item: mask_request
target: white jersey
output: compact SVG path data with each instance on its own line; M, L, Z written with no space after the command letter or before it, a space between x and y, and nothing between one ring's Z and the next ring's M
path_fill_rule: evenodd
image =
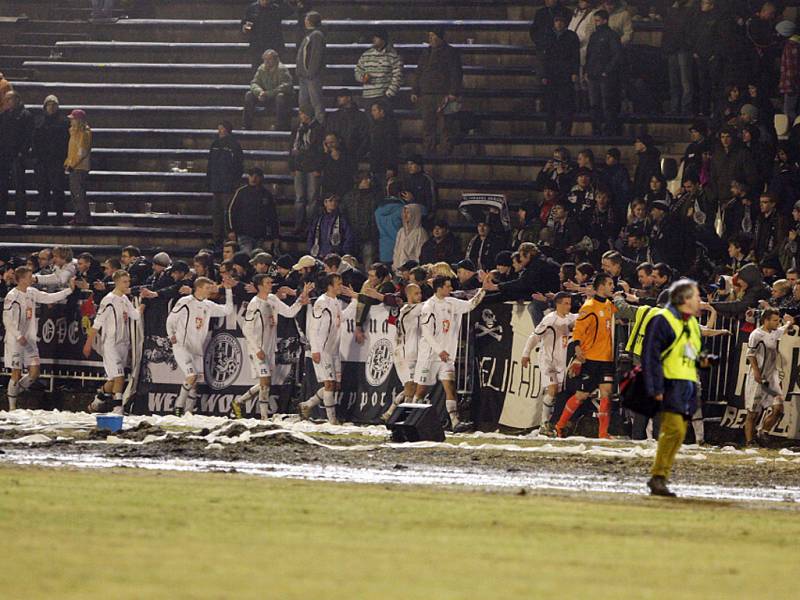
M769 381L777 375L778 349L778 342L780 338L787 330L787 326L782 326L771 332L768 332L760 327L751 332L749 337L746 358L755 360L759 368L763 381ZM753 369L750 365L750 376L752 377Z
M60 267L53 265L51 273L43 275L35 274L35 282L38 287L43 288L50 292L58 291L68 287L71 279L76 276L77 268L77 261L74 260Z
M140 315L127 296L110 292L104 297L99 306L95 320L92 326L93 329L100 332L100 343L101 347L108 345L130 345L130 320L139 320Z
M354 314L357 303L353 300L343 311L341 302L336 298L332 298L327 294L323 294L314 303L308 312L306 330L312 354L316 353L334 355L339 355L340 334L342 321L348 318Z
M450 361L454 360L457 354L462 316L477 307L485 296L485 292L482 288L471 300L462 300L451 297L440 299L435 295L425 302L421 310L420 321L421 339L419 345L419 358L428 357L432 354L438 356L445 350L450 357Z
M539 364L543 371L554 370L558 371L566 369L567 349L573 328L578 316L577 314L569 313L565 317L561 317L554 311L545 315L526 342L523 357L529 358L534 348L539 344Z
M24 292L15 287L6 295L3 305L3 322L5 329L5 344L16 344L20 337L25 337L28 342L35 344L37 337L36 304L51 304L59 302L71 294L72 290L68 288L52 293L47 293L31 287Z
M420 317L422 313L423 302L415 304L406 304L401 307L396 322L395 355L400 359L412 362L417 359L420 334Z
M208 333L211 318L232 315L235 310L233 302L232 290L225 289L226 301L223 306L210 300L199 300L193 294L182 298L176 303L167 318L166 327L168 336L176 340L175 344L195 355L202 355Z
M277 340L277 315L289 318L294 318L304 305L297 301L289 307L274 294L269 294L266 300L257 296L250 300L247 307L242 325L242 331L251 354L256 354L259 350L268 354L275 353Z

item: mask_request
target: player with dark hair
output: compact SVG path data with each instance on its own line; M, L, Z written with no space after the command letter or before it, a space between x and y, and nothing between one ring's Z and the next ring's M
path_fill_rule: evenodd
M555 432L551 422L556 395L563 388L567 366L567 350L573 327L579 315L571 313L572 295L566 292L558 292L554 297L555 310L549 313L541 320L527 340L522 356L521 366L526 369L529 365L531 352L539 345L539 366L544 394L537 397L537 401L541 403L541 414L539 434L552 436Z
M614 290L614 282L612 277L606 273L599 273L593 279L594 296L586 301L581 308L574 326L573 339L576 343L575 356L568 370L575 376L579 376L579 389L569 398L555 427L557 436L565 437L565 427L574 413L596 389L599 393L599 405L598 416L599 426L598 437L609 438L609 434L611 395L614 374L613 329L613 315L618 311L610 299Z
M312 360L317 381L321 386L309 399L299 404L301 418L308 419L312 409L322 403L329 423L335 425L340 424L336 414L336 405L335 390L341 379L341 357L339 347L342 321L355 316L356 302L351 301L344 311L338 297L344 292L352 298L358 296L353 290L342 286L342 279L339 274L330 273L323 276L321 287L326 291L315 302L307 314L306 333L310 344Z
M466 430L471 424L460 422L457 409L455 361L458 349L462 316L477 307L483 299L490 281L488 277L484 279L483 287L469 300L461 300L449 296L454 287L451 278L444 276L437 276L432 280L434 295L425 302L421 310L420 320L421 336L414 378L416 384L415 403L422 403L429 388L434 385L437 379L442 383L446 397L446 407L454 433Z

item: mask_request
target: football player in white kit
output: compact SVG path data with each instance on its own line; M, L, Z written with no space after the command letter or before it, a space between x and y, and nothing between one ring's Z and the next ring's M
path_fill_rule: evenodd
M535 347L539 344L539 368L544 394L539 396L537 400L541 403L540 433L549 436L555 436L555 430L550 421L552 415L556 396L563 387L567 368L567 350L572 330L578 315L570 312L572 302L571 295L566 292L558 292L555 297L555 310L547 314L539 323L527 340L523 351L521 364L524 369L530 365L530 356Z
M420 331L420 317L423 305L421 288L416 283L410 283L405 288L407 303L401 307L396 322L396 334L394 354L394 363L396 372L403 388L393 399L392 403L387 410L380 418L387 422L399 404L413 399L416 388L414 381L414 375L417 359Z
M6 295L3 305L3 322L5 329L4 352L4 365L12 372L7 391L9 410L15 410L18 393L27 389L40 376L40 361L37 343L36 303L49 304L58 302L70 295L75 288L75 278L68 279L68 287L55 293L46 293L31 287L33 280L32 269L23 266L15 269L16 286ZM29 372L23 378L22 371L27 367Z
M204 371L203 358L211 318L233 315L235 311L232 290L235 282L229 277L224 276L222 286L225 290L226 303L222 306L208 299L220 287L211 280L202 276L195 280L193 293L180 299L174 306L167 318L166 330L172 344L174 357L185 378L175 403L175 414L179 416L193 413L196 397L196 386Z
M145 305L140 306L138 312L127 296L130 292L130 276L127 271L119 270L113 274L114 289L105 296L98 307L97 315L89 331L83 350L84 357L90 355L97 332L100 332L100 350L107 379L92 402L87 408L88 413L102 410L105 404L104 394L113 394L112 413L123 414L123 395L125 376L125 368L129 366L131 340L130 335L130 320L139 320Z
M781 320L779 311L774 308L765 308L760 316L760 327L751 332L748 341L746 357L749 364L748 378L744 395L745 407L748 411L744 427L746 444L750 445L754 443L758 418L763 411L769 411L757 433L759 437L770 431L783 414L783 399L778 367L778 341L782 336L794 323L794 319L788 315L784 315L784 325L779 327Z
M261 273L252 279L258 294L248 302L242 325L242 331L245 338L253 375L259 382L242 395L234 399L232 407L235 418L242 418L242 405L257 396L261 419L268 419L270 414L277 412L277 405L271 405L270 388L272 375L275 369L275 358L277 347L277 315L292 319L309 301L309 294L313 289L313 283L305 284L302 294L292 306L287 305L272 293L273 280L271 276Z
M315 374L318 382L323 386L306 401L299 404L300 415L304 419L309 418L312 409L322 403L325 408L327 418L330 424L339 424L335 409L336 405L335 394L337 384L341 379L340 333L342 321L354 316L357 302L353 301L343 311L338 296L344 292L348 295L356 294L347 288L343 288L341 275L335 274L326 274L323 279L324 294L317 299L308 313L306 332L310 345Z
M451 278L437 275L433 280L434 295L425 302L421 310L420 323L421 336L414 376L416 387L414 403L423 403L429 388L434 385L437 379L442 383L446 397L446 407L454 433L468 430L469 424L460 422L457 410L457 399L455 363L458 347L462 316L477 307L483 299L487 288L491 284L489 276L484 279L483 286L470 300L462 300L450 297L453 287Z

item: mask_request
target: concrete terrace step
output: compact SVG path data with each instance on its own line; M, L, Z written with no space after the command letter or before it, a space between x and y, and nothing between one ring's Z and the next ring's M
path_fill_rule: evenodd
M24 68L35 70L43 80L61 79L67 76L72 80L87 82L125 83L130 81L160 83L204 83L210 80L216 83L238 83L249 81L253 73L252 66L245 64L132 63L104 63L28 60L23 63ZM530 84L536 75L530 67L494 67L465 65L463 69L465 85L475 87L479 84L483 86L502 86ZM326 66L324 78L326 83L353 84L354 64L336 64ZM404 71L408 76L416 71L416 65L409 64L404 66ZM292 71L295 64L287 64Z
M16 87L30 103L51 93L55 93L63 104L79 104L90 98L94 103L106 105L148 105L204 106L209 104L219 106L233 106L242 104L249 85L245 83L232 84L112 83L87 83L36 81L26 81ZM542 94L541 87L535 83L529 87L507 88L465 88L462 96L468 100L471 109L489 110L496 109L508 110L514 106L525 110ZM361 86L354 85L325 85L322 92L330 105L335 104L335 97L345 90L359 98L362 91ZM413 107L410 98L411 88L403 85L394 107L408 109ZM298 93L298 86L295 86L295 99Z
M449 160L458 161L464 156L491 157L500 155L527 158L533 156L551 157L554 147L566 146L574 156L584 148L591 148L597 156L602 156L609 147L619 147L626 161L634 160L630 137L585 137L512 136L467 135L456 147L456 154ZM207 151L217 134L217 130L205 129L151 129L93 128L94 144L108 148L151 148L157 146ZM291 133L279 131L237 131L236 136L243 149L283 152L289 147ZM401 153L408 154L418 152L421 138L416 136L403 136L401 140ZM673 144L659 140L658 144L663 152L680 153L685 148L685 143ZM433 157L432 161L445 161L448 159Z
M214 129L221 119L228 119L235 123L240 123L243 108L236 106L122 106L100 105L63 105L62 109L82 108L86 110L89 122L94 127L117 127L122 123L132 128L189 128ZM470 113L477 123L481 134L500 136L510 135L521 136L543 135L545 114L529 111L476 111ZM691 122L692 118L655 115L622 115L621 119L625 126L625 136L633 136L645 130L655 137L673 140L686 139L686 129ZM421 123L417 112L413 110L399 110L394 112L399 120L402 136L419 136ZM577 114L575 135L585 135L589 134L588 115ZM40 110L40 106L28 105L31 109ZM326 109L330 113L335 109Z
M529 21L498 19L467 19L459 20L437 19L380 19L376 20L360 19L324 20L323 27L329 43L341 43L352 42L354 36L363 36L363 42L375 26L386 27L395 42L422 42L426 31L433 27L446 27L449 41L465 43L468 37L480 43L495 42L523 44L528 41ZM131 19L121 20L107 27L108 36L120 41L141 41L144 34L150 41L196 42L199 38L205 41L224 42L243 42L239 19L208 19L204 20L182 19ZM296 20L285 20L283 24L286 32L290 36L297 31Z
M248 43L190 43L148 42L57 42L56 47L66 60L81 62L131 62L202 63L223 63L252 64ZM459 49L464 64L493 66L524 66L530 64L535 50L529 45L491 44L453 44ZM326 53L330 62L355 63L369 45L357 43L327 44ZM415 63L424 44L396 44L396 48L404 62ZM296 55L296 43L288 43L282 58L291 62Z
M93 225L109 226L146 227L158 227L162 228L175 227L179 229L194 230L202 229L203 233L211 224L211 216L204 214L181 214L130 212L105 212L106 208L104 204L98 205L96 201L92 200L96 205L96 209L92 214ZM26 212L28 219L37 219L41 213L35 210ZM8 210L6 217L6 222L11 222L14 217L14 211ZM70 219L74 216L74 212L64 212L65 219ZM49 216L52 218L52 211Z
M166 228L93 225L89 227L80 226L30 225L6 224L0 226L0 239L26 243L43 242L50 244L79 244L126 245L130 244L147 245L175 248L198 249L210 241L210 231L181 230L173 227Z

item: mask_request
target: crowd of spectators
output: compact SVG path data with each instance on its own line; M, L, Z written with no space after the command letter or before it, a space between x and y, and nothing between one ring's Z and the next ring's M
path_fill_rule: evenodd
M602 158L586 147L574 157L561 146L536 176L536 193L511 207L511 224L493 209L473 214L469 241L464 245L440 207L435 179L425 170L425 159L437 150L448 155L453 148L452 114L459 112L462 92L461 60L443 29L433 28L418 61L410 98L423 114L423 154L402 154L394 108L404 79L403 64L386 30L377 27L353 74L363 93L339 92L335 110L326 113L320 83L327 64L321 16L314 11L298 13L304 31L297 48L295 77L300 91L297 124L290 137L289 168L294 177L294 236L305 243L307 268L360 272L364 282L377 262L406 277L422 267L421 280L446 268L466 292L490 276L497 285L496 299L534 300L541 305L560 288L581 295L591 274L602 269L614 276L616 288L632 302L652 302L673 277L684 275L697 279L718 305L718 312L739 316L763 301L794 311L800 224L800 128L791 128L779 138L773 116L786 115L791 126L796 113L800 39L774 2L751 4L679 1L646 14L648 19L664 21L663 47L670 81L669 111L696 117L688 130L685 152L674 169L663 159L658 140L642 132L627 150L610 146ZM535 15L530 32L542 69L548 133L570 134L575 110L589 106L595 134L620 135L620 100L632 95L625 76L635 53L631 12L623 2L581 0L573 11L556 0L547 0ZM6 217L9 181L16 181L16 219L25 220L24 164L32 156L44 221L52 209L63 223L65 168L76 209L74 224L90 222L85 190L91 152L91 130L81 109L63 117L56 96L48 96L36 116L24 107L18 94L0 77L5 109L0 118L0 217ZM250 168L243 186L243 153L230 122L221 121L209 154L207 182L214 197L213 245L190 265L175 263L181 277L232 272L241 278L243 291L256 267L291 270L293 260L283 254L276 202L259 167ZM295 80L280 58L287 51L278 22L299 8L273 0L259 0L248 8L241 26L259 63L245 99L244 127L253 127L260 105L274 112L276 129L289 127ZM175 264L153 258L152 271ZM153 282L134 281L135 285L153 291ZM82 256L83 265L95 264L90 256Z

